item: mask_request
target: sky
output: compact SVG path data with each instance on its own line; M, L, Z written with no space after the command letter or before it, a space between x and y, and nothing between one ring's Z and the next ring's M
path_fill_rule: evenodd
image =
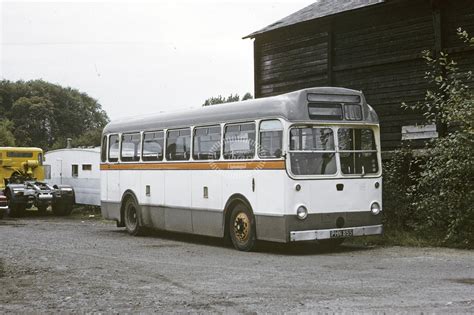
M210 96L253 93L253 40L241 38L317 1L313 0L251 0L219 0L105 1L97 2L87 1L55 2L33 1L0 1L0 78L14 81L39 79L80 90L97 99L111 119L198 107Z

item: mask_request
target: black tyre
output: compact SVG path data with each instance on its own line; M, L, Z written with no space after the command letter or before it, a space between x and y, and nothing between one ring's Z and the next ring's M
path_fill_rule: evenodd
M47 207L49 206L45 205L39 205L41 206L37 206L38 211L40 215L42 215L46 214L47 210Z
M10 210L9 215L11 217L18 217L16 218L22 217L24 216L26 211L25 204L16 203L12 203L8 205Z
M11 217L23 217L25 214L26 205L22 203L13 202L11 193L8 189L6 192L7 201L8 199L9 215Z
M139 217L141 209L137 203L134 198L130 197L126 199L124 206L124 223L127 231L130 235L137 236L145 234L145 229L140 223Z
M235 248L241 251L251 251L255 247L256 241L256 236L255 219L253 214L246 206L242 204L237 204L232 210L228 227L231 240Z
M52 211L54 215L59 216L66 216L71 214L73 206L72 202L68 202L64 201L61 200L52 204Z

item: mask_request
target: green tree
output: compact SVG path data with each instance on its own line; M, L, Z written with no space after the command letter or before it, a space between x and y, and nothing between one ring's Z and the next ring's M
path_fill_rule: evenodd
M231 94L226 98L221 95L216 96L218 97L211 97L205 100L204 104L201 106L207 106L225 103L233 102L237 102L241 100L239 95L237 94ZM253 97L251 93L248 92L242 97L242 101L250 99L254 98Z
M99 133L108 122L108 116L97 101L86 94L71 88L66 88L40 80L11 82L3 79L0 83L0 115L14 123L14 134L18 145L25 146L39 146L46 150L63 143L64 148L67 138L71 138L75 141L84 145L97 145L96 138L89 135Z
M13 134L11 130L13 129L13 123L10 121L6 119L2 120L0 120L0 147L5 146L15 146L15 139Z
M33 96L31 97L22 97L15 101L12 107L12 121L15 126L14 134L17 141L17 145L22 146L28 146L32 145L44 148L49 148L52 144L52 131L55 127L54 114L53 110L54 106L46 97Z
M253 99L253 95L251 93L247 92L242 98L242 101L249 100L249 99Z

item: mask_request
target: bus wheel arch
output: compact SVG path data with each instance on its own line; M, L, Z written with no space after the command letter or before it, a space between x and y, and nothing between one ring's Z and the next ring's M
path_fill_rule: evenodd
M224 212L224 238L231 241L236 249L243 251L250 251L254 248L256 240L256 219L250 203L247 198L240 194L232 195L227 202ZM238 233L241 236L239 240Z
M141 208L139 204L135 193L131 190L126 190L123 195L120 206L120 221L119 225L127 228L128 233L135 236L143 235L145 232L142 221L141 214ZM135 213L135 219L132 219L132 214ZM132 221L136 221L133 225Z

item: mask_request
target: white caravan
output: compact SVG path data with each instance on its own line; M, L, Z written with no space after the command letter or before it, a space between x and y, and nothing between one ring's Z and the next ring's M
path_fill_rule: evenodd
M100 206L100 148L67 148L65 149L54 150L45 153L45 181L54 184L66 184L72 186L74 190L76 204L82 204L87 205Z

